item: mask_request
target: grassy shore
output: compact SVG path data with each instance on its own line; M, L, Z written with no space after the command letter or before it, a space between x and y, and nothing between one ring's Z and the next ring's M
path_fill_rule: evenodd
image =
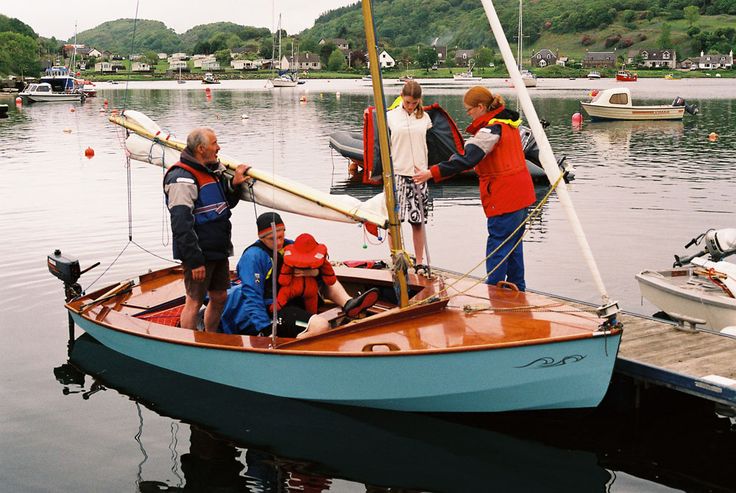
M703 70L689 71L662 69L641 70L634 70L640 78L662 78L669 73L681 78L705 78L718 76L724 78L736 78L736 70ZM130 74L126 73L104 74L89 71L81 73L83 77L92 81L129 81L175 80L179 77L178 73L162 72L157 72L145 74L136 73ZM399 70L382 70L383 78L397 78L407 75L417 78L451 78L455 74L466 71L461 67L433 70L415 69L407 71ZM542 69L531 70L540 78L585 78L590 70L555 66ZM264 80L274 77L273 71L242 71L230 69L213 73L221 80ZM349 71L317 71L301 73L300 78L308 80L313 79L354 79L363 77L367 72L363 70L353 70ZM492 67L473 70L474 75L481 76L485 78L509 78L505 68ZM201 80L205 72L198 72L182 73L182 78L186 80ZM616 69L609 68L598 70L602 77L609 78L615 77Z

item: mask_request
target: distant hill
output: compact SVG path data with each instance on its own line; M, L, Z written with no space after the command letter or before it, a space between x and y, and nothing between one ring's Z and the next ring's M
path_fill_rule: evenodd
M736 46L736 0L620 0L614 3L609 0L527 0L524 4L523 26L524 46L527 57L534 49L549 48L569 57L581 57L587 51L606 51L665 47L677 49L678 58L708 52L726 53ZM453 49L496 48L481 3L475 0L375 0L375 17L380 43L395 55L409 56L419 46L435 43ZM271 34L267 28L249 27L227 22L199 25L180 35L160 21L139 20L136 26L135 43L132 47L133 19L118 19L77 34L77 42L121 54L155 52L212 53L243 46L270 54ZM298 34L299 51L318 52L320 39L345 38L352 48L363 49L365 45L360 3L328 11L316 19L314 26ZM518 0L496 0L494 3L511 45L516 45L519 7ZM19 21L0 16L0 33L8 24L17 32L21 29L34 34L32 29Z
M11 18L4 15L0 13L0 33L5 32L13 32L31 37L32 38L38 38L38 34L29 26L21 21L15 18Z
M525 54L540 48L559 49L562 55L582 57L586 51L602 51L655 48L662 42L684 56L697 54L701 51L727 53L736 46L736 0L618 0L529 0L524 2L523 21ZM419 45L428 45L435 41L451 50L455 48L469 49L496 46L482 5L476 0L375 0L375 19L380 43L395 50L415 48ZM328 12L316 19L315 25L299 34L303 43L316 43L322 38L346 38L354 46L361 47L365 44L359 3ZM516 45L519 10L519 0L496 0L494 4L508 40L512 45ZM692 19L686 19L686 7L696 7Z
M173 29L167 27L163 22L150 20L119 19L114 21L108 21L92 29L77 33L77 43L120 54L141 53L149 51L170 53L180 51L182 44L180 37ZM134 28L135 26L135 38L133 38Z

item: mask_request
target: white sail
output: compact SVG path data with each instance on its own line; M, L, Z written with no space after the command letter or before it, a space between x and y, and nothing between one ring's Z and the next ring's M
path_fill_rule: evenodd
M253 168L247 173L254 179L252 186L244 188L240 199L253 202L266 207L310 217L341 222L357 222L370 223L385 228L388 220L383 195L379 194L364 202L348 195L332 195L303 185L294 181ZM126 109L122 118L110 117L111 122L124 126L132 131L125 141L126 148L132 159L168 168L179 160L181 150L186 145L169 134L162 133L161 128L151 118L140 112ZM220 161L232 171L241 161L221 156Z

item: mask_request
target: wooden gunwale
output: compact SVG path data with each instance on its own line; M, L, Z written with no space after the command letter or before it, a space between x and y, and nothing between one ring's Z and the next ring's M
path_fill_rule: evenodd
M473 315L464 314L462 304L453 300L449 300L411 307L408 315L397 308L350 323L341 330L335 330L322 335L298 340L277 337L277 345L272 347L270 338L201 332L167 326L135 317L143 304L134 299L158 294L160 301L169 292L182 290L180 268L175 267L140 276L140 282L132 291L102 302L82 313L80 308L92 295L67 303L67 308L91 322L110 330L168 343L212 349L289 355L343 357L413 356L499 349L571 341L608 335L589 330L595 320L587 314L552 313L544 322L555 324L555 316L565 317L566 325L576 325L567 333L543 335L526 340L517 335L521 341L502 334L491 342L481 340L452 347L404 348L399 352L364 352L357 350L320 349L319 344L364 333L365 341L380 344L391 341L391 337L407 338L404 332L419 331L434 325L443 326L436 329L437 334L444 334L443 318L454 318L466 325L459 330L473 337L473 324L478 324L477 317L487 317L489 326L502 326L504 319L519 318L521 325L539 323L532 315L526 322L518 313ZM379 270L338 268L338 274L343 282L376 283L390 283L390 273ZM440 294L434 287L439 283L411 276L411 288L425 287L412 299L416 300ZM502 297L514 295L499 291L499 297L493 301L496 308L512 307L515 303ZM376 333L397 322L401 322L402 329L383 333ZM139 308L134 311L126 305L130 300ZM569 323L572 317L579 317L577 325ZM547 303L560 300L544 298ZM535 299L543 295L527 294ZM529 330L539 330L530 325ZM609 334L615 335L619 332L615 330Z

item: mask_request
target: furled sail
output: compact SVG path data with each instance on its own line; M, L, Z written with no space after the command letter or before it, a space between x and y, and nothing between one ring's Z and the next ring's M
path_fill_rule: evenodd
M240 198L266 207L316 218L335 221L368 223L383 228L387 227L387 215L383 194L379 194L364 202L348 195L332 195L306 186L291 180L251 167L247 173L253 179L252 186L244 187ZM111 116L110 121L131 130L124 144L132 159L168 168L179 160L180 152L185 147L185 143L162 131L157 123L141 112L133 110L125 110L121 116ZM221 156L221 161L230 171L235 169L240 161Z

